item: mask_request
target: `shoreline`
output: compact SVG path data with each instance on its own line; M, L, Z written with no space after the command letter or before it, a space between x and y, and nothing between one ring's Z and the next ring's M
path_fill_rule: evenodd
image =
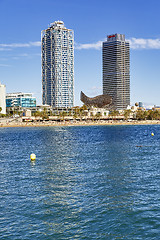
M18 122L0 123L0 128L17 127L51 127L72 126L115 126L120 125L118 126L129 125L158 125L160 124L160 120L152 120L136 121L138 120L130 121L118 121L114 120L112 121L110 120L108 121L99 120L94 122L92 121L86 121L68 122L30 122Z

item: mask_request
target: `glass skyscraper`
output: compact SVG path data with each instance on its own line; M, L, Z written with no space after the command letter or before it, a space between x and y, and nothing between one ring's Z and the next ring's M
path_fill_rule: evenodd
M120 110L122 109L126 109L129 104L130 106L130 49L129 42L125 41L125 35L119 34L116 34L112 35L108 35L107 37L107 41L103 43L103 77L103 94L107 94L111 96L112 98L113 105L114 109Z
M74 35L73 30L67 29L62 21L56 21L50 25L50 27L42 31L41 35L42 53L42 103L49 105L53 107L62 108L69 108L73 107L74 101Z

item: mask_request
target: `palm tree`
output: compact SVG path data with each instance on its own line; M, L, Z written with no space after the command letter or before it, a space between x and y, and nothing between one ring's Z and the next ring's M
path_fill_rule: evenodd
M151 120L156 119L160 119L160 112L157 110L149 110L148 112L147 119Z
M140 109L140 111L139 109L136 113L136 119L139 120L146 120L144 119L148 118L148 112L146 111L144 111ZM152 115L151 118L152 120Z
M114 110L110 112L109 115L110 116L112 117L112 121L114 116L115 117L119 115L119 111L115 110Z
M126 120L130 117L131 111L132 113L131 109L126 110L124 112L124 116Z
M97 112L95 116L97 119L101 119L99 118L103 115L99 112Z
M61 118L62 116L63 122L66 115L67 117L67 112L64 111L59 114L60 118Z

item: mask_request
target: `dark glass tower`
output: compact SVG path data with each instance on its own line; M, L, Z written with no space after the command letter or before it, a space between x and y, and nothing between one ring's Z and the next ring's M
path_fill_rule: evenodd
M103 43L103 94L107 94L111 96L113 100L113 107L117 110L126 109L129 104L130 106L130 49L129 42L125 42L125 35L119 34L115 34L113 35L108 35L107 37L107 41Z

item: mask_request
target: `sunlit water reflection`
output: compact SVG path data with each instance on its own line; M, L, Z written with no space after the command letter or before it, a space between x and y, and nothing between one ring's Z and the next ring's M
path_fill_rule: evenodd
M0 238L13 240L22 239L46 240L57 239L159 239L160 233L160 210L159 206L160 198L160 126L88 126L83 127L10 128L0 128L0 169L1 173L0 178L1 183L0 188ZM29 157L32 152L36 154L37 158L35 162L30 161ZM152 131L155 135L151 136Z

